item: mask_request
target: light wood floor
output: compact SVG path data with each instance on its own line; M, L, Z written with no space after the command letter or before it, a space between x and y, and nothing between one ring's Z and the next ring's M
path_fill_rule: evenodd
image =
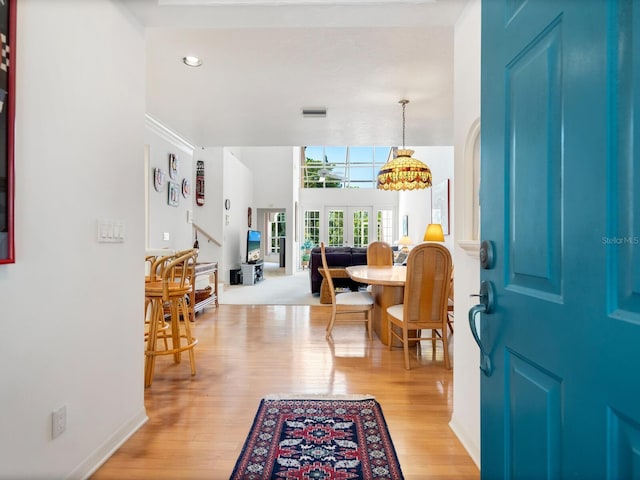
M444 368L441 358L431 362L431 345L424 345L422 357L417 361L415 350L412 360L414 369L405 371L401 349L390 351L375 337L368 342L363 325L336 325L331 343L325 339L324 330L328 313L326 306L250 306L222 305L197 315L194 326L199 342L196 348L197 376L190 376L187 356L180 364L173 364L170 356L158 358L153 384L145 393L145 404L149 421L94 474L93 480L114 479L227 479L232 471L262 397L273 393L373 394L381 405L406 479L479 479L479 471L448 426L452 407L452 374Z

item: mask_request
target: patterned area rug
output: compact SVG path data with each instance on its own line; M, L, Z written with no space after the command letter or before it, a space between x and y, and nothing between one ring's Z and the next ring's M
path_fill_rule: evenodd
M283 398L282 396L271 396L262 400L250 431L230 479L311 479L315 480L344 479L404 479L379 403L373 397L365 396Z

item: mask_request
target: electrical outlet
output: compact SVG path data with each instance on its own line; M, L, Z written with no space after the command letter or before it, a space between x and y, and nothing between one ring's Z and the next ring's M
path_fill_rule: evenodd
M169 241L170 239L170 233L168 232L164 232L163 235L163 240L165 241Z
M56 438L63 433L66 429L66 404L60 408L52 412L52 439Z

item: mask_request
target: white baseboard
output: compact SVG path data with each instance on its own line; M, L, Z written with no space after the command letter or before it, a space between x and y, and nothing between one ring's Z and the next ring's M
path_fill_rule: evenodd
M87 479L114 454L117 449L121 446L141 427L149 420L143 407L143 409L126 422L117 430L99 447L74 469L68 477L70 479Z
M453 418L452 418L449 424L449 426L454 433L458 438L469 455L479 469L480 469L480 446L475 443L477 442L472 441L470 437L462 426Z

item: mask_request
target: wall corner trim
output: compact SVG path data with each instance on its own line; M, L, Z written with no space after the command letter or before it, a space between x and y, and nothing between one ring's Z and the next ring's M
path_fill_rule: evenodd
M189 155L193 155L195 148L195 146L184 138L148 114L145 114L145 127L154 133L183 151L184 152Z

